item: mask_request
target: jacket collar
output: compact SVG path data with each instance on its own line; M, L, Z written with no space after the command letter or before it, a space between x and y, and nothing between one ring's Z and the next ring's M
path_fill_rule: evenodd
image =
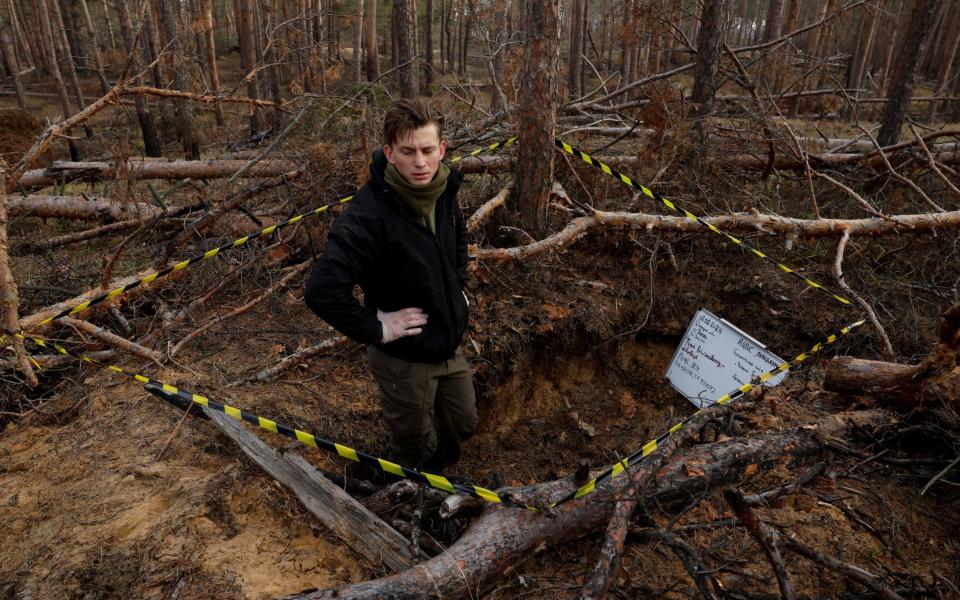
M394 201L402 205L404 209L413 214L409 207L390 189L385 180L385 173L388 162L382 149L378 149L373 154L370 166L370 172L371 176L370 183L372 190L379 196L388 196ZM454 198L463 182L464 176L460 170L452 168L447 181L447 185L441 197L450 196Z

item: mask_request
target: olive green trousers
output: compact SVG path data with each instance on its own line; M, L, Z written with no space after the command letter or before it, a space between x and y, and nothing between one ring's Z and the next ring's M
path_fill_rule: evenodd
M463 443L475 434L478 424L476 398L469 366L461 350L457 350L452 359L434 363L409 362L389 355L374 346L368 346L369 367L379 387L381 406L391 434L388 450L389 458L400 465L419 468L427 472L438 473L459 460Z

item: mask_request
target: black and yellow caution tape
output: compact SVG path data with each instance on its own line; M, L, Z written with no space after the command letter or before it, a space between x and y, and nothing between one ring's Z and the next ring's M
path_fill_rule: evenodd
M729 241L747 250L757 257L770 263L780 270L802 281L810 287L819 290L838 302L848 306L854 306L850 301L763 252L745 241L724 231L643 185L634 181L628 176L582 151L557 138L554 143L563 151L582 160L609 175L617 178L625 184L641 192L648 197L661 203L668 208L694 222L698 223L713 232L724 237Z
M196 404L222 413L239 421L244 421L263 429L356 462L370 466L387 474L417 482L448 493L476 497L488 502L533 510L537 510L501 496L494 491L476 485L465 479L432 474L402 466L391 461L361 452L348 446L324 439L309 433L210 399L113 364L105 363L52 342L18 333L12 335L46 349L52 349L60 354L72 357L86 364L113 372L145 384L150 392L159 395L167 394L186 402Z
M216 247L165 268L128 284L100 294L75 306L67 308L39 322L34 326L41 327L63 317L75 315L106 301L114 299L142 285L147 284L233 249L240 247L258 238L270 235L284 228L325 212L331 208L349 202L354 196L349 196L336 201L316 208L232 241ZM490 152L514 143L518 138L513 136L504 140L476 149L465 155L459 155L450 160L451 165L468 157L473 157L485 152ZM7 336L0 336L0 342L4 342Z
M673 426L666 432L642 446L641 449L620 461L555 504L557 506L571 500L578 499L591 493L595 490L597 485L615 477L654 452L672 435L678 431L687 423L707 408L699 410ZM781 364L774 369L757 376L735 390L717 399L713 404L723 405L739 398L761 384L793 367L802 363L856 328L863 324L866 320L860 320L841 329L839 333L828 336L824 342L818 343L807 351L798 355L791 360Z

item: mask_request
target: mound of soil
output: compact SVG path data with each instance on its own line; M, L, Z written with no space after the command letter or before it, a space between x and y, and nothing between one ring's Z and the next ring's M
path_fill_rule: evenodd
M0 157L9 164L14 163L20 159L33 144L45 128L44 123L38 118L30 113L17 108L2 108L0 112Z

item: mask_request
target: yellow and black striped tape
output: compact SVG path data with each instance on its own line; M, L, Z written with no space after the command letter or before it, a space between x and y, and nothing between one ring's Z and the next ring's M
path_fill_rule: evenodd
M86 364L111 371L145 384L148 391L157 395L168 395L220 412L240 421L245 421L258 427L353 461L365 464L391 475L412 480L448 493L475 497L491 503L502 504L532 510L536 509L518 503L462 478L436 475L405 467L396 463L361 452L349 447L244 411L238 408L215 401L113 364L104 363L83 354L72 351L58 344L16 332L16 337L81 361Z
M673 426L666 432L642 446L641 449L609 468L592 480L559 501L554 506L558 505L573 499L578 499L593 492L597 485L618 475L639 462L652 453L672 435L678 431L687 423L707 408L699 410ZM739 398L761 384L795 366L799 365L828 346L833 344L841 337L863 324L866 320L860 320L841 329L838 334L831 334L824 342L818 343L808 350L796 356L790 361L782 363L774 369L757 376L735 390L717 399L713 404L726 404Z
M607 174L617 178L625 184L641 192L650 198L658 201L668 208L694 222L698 223L731 242L747 250L757 257L770 263L783 272L798 278L810 287L819 290L835 300L845 305L852 306L850 301L784 264L771 257L747 242L728 233L688 211L675 203L643 185L634 181L628 176L582 151L557 138L554 143L563 151L582 160Z
M335 206L349 202L354 196L349 196L267 227L255 233L234 240L201 253L123 286L100 294L75 306L66 309L36 324L37 328L66 316L72 316L104 302L118 297L131 290L211 258L219 254L242 246L255 239L269 235L283 228L324 212ZM513 136L504 140L474 150L468 154L454 157L450 162L452 164L460 161L467 157L473 157L485 152L489 152L514 143L518 138ZM7 336L1 336L0 342L4 342Z

